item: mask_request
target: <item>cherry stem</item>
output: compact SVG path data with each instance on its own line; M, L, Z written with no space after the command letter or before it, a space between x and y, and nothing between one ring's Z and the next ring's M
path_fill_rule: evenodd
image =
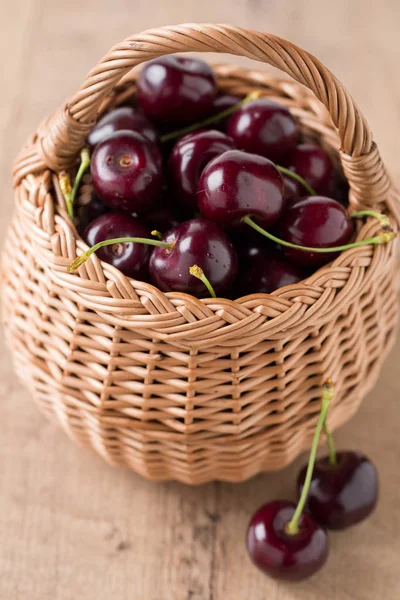
M387 215L371 210L363 210L350 214L351 218L358 218L366 216L369 217L373 217L377 219L385 231L392 231L389 217Z
M276 165L277 170L283 174L284 174L300 183L307 191L311 196L315 196L316 192L313 187L308 184L308 182L295 172L279 165Z
M332 380L328 379L323 385L322 392L321 409L314 435L308 463L307 470L300 498L297 505L295 512L290 520L285 527L286 534L295 535L299 533L299 521L304 509L311 483L316 457L320 436L325 423L330 403L334 394L334 386Z
M90 248L75 259L67 268L67 272L73 272L77 270L80 266L86 262L91 255L101 248L105 246L117 244L128 243L139 243L146 244L163 248L171 249L174 246L170 243L148 238L123 237L121 238L115 238L101 241Z
M59 174L58 178L61 192L63 196L65 201L68 214L71 219L73 219L73 212L72 193L72 189L70 177L68 173L63 171Z
M261 97L261 91L253 91L235 105L224 110L219 113L208 118L200 122L195 123L181 129L170 132L160 137L160 141L162 144L190 133L199 129L207 127L229 116L246 104Z
M151 231L151 235L152 235L157 238L160 239L162 238L162 233L157 230L153 230Z
M216 298L216 294L214 290L212 285L204 273L204 271L197 265L193 265L189 270L190 274L195 277L202 281L203 283L207 288L211 296L211 297Z
M283 246L308 252L321 253L341 252L349 249L368 245L385 244L393 240L397 234L393 231L382 231L377 236L364 240L354 242L344 245L332 247L323 247L318 248L314 247L302 246L285 241L275 236L261 227L248 215L247 215L241 220L257 231L269 239Z
M88 148L83 148L81 151L81 162L73 185L71 188L71 181L69 175L65 171L59 174L59 180L60 188L65 200L68 214L71 220L74 218L74 203L82 178L90 166L90 154Z

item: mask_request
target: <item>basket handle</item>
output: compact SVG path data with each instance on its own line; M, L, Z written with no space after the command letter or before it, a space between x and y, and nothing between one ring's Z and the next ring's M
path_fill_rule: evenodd
M391 183L367 123L353 99L336 77L312 55L289 42L270 34L228 25L206 24L187 24L153 29L130 37L116 46L90 71L83 84L71 101L54 113L40 128L33 145L25 147L15 165L14 174L17 184L26 174L49 168L56 171L70 167L93 125L103 100L133 67L162 55L180 52L220 52L243 56L272 65L289 75L298 82L308 87L327 108L340 135L342 164L351 186L350 201L353 207L376 207L385 203L400 223L400 211L390 192Z

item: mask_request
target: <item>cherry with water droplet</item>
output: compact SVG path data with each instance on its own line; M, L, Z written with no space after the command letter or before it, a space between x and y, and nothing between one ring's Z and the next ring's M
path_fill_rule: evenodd
M220 294L229 288L237 275L238 265L237 255L231 241L225 232L214 223L205 219L196 218L185 222L169 231L163 236L162 241L169 244L171 248L155 248L152 254L149 265L151 278L154 284L163 291L175 291L191 294L200 298L207 296L203 282L190 274L190 268L194 265L198 265L204 272L216 293Z
M236 150L230 150L210 161L203 171L199 181L197 197L200 211L208 219L229 225L237 223L245 216L249 214L258 218L263 227L268 227L274 224L282 214L284 209L284 186L282 177L274 164L264 157Z

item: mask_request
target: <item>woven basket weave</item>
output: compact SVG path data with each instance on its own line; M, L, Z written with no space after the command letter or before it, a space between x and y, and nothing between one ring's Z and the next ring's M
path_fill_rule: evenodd
M394 223L399 222L399 195L389 179L366 122L352 99L335 77L310 54L273 35L222 25L185 25L152 30L133 36L116 46L90 73L75 97L43 123L23 149L15 165L16 209L3 254L3 310L6 334L18 372L45 413L57 419L73 440L92 447L112 465L127 466L153 480L175 479L193 485L215 479L241 481L261 471L283 468L309 445L319 411L320 385L329 375L336 381L337 393L329 418L334 429L350 418L376 380L383 361L393 341L397 320L395 243L351 249L301 283L280 289L270 295L256 294L235 301L209 298L202 300L180 293L163 293L151 285L129 279L94 255L76 274L68 274L65 267L86 248L67 215L55 173L74 168L77 155L98 114L135 96L135 65L164 54L185 51L213 51L242 55L278 67L297 81L283 80L260 71L223 65L216 68L220 89L241 97L255 88L289 107L306 137L317 140L342 167L350 183L350 210L373 207L389 213ZM380 230L375 219L359 227L358 239L365 239Z

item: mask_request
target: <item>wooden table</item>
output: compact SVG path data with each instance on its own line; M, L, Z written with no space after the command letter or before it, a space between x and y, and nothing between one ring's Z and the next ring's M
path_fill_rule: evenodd
M284 472L261 476L243 485L211 484L194 490L174 483L154 485L129 472L113 470L89 451L74 447L56 427L43 418L15 378L5 347L0 368L1 423L0 430L0 600L365 600L396 600L400 595L398 569L400 557L399 383L397 379L400 344L385 365L378 387L366 399L358 415L337 434L337 446L357 448L371 454L380 471L382 492L378 510L368 522L347 532L331 535L332 551L326 568L312 580L292 587L261 576L248 561L242 540L250 513L265 500L292 496L295 473L305 457ZM400 180L400 48L399 39L400 3L391 0L350 0L249 0L235 3L231 0L148 0L24 0L2 1L0 11L2 71L2 92L0 100L0 172L3 183L0 231L5 231L13 205L10 175L11 161L26 136L48 112L74 91L89 68L113 44L133 32L157 25L189 21L234 22L241 25L272 31L295 42L317 55L346 83L366 113L392 174Z

